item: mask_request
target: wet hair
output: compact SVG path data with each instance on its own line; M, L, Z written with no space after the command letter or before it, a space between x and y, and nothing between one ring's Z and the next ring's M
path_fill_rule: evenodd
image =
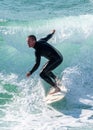
M31 38L36 41L37 40L35 35L30 35L27 37Z

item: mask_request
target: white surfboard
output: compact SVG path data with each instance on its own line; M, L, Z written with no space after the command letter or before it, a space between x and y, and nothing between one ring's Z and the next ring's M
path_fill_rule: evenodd
M45 98L45 102L48 104L50 104L54 102L57 102L63 99L67 92L67 88L66 90L65 86L61 86L61 88L60 86L61 92L53 93L55 94L49 94L55 89L50 90L46 97Z

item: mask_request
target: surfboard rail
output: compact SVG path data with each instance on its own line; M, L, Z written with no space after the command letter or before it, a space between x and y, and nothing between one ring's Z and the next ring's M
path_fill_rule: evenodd
M60 87L61 91L53 94L49 94L54 90L54 88L50 90L45 98L44 102L45 101L48 105L49 104L60 101L61 100L64 98L67 92L67 90L65 86L62 86Z

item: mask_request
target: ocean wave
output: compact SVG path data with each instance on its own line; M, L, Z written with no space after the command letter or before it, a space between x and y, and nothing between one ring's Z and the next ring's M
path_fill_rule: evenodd
M40 80L36 77L29 79L23 79L19 80L19 76L14 74L7 74L0 73L0 85L3 91L1 92L0 93L0 97L4 104L3 105L1 101L0 104L0 111L2 114L1 120L1 124L0 128L5 128L6 130L6 124L8 125L7 127L11 130L21 129L24 130L28 129L29 130L33 129L35 130L39 127L40 130L47 129L45 130L57 128L55 129L58 130L62 130L60 129L66 130L68 125L71 129L71 130L75 127L83 128L82 127L83 125L85 129L85 122L86 122L90 125L86 127L92 126L93 122L92 117L93 111L92 113L93 102L92 89L90 92L89 87L90 86L81 86L81 73L79 70L78 66L76 67L68 68L64 70L62 81L69 89L69 90L64 100L51 106L46 105L44 101L44 87ZM76 80L75 78L77 78L77 82ZM88 111L87 115L86 111ZM70 123L69 121L70 118ZM25 127L24 125L25 122Z
M1 20L0 32L4 34L14 34L12 33L16 34L18 32L22 32L24 35L26 32L31 33L40 34L38 35L45 33L45 32L55 28L57 31L57 37L61 37L61 35L63 39L71 37L73 34L74 36L78 34L79 36L81 35L83 37L88 37L92 32L93 34L93 28L92 30L93 22L93 15L88 15L88 14L86 15L72 16L60 18L55 18L51 20L52 19L44 20L38 20L29 22L25 21L11 21Z

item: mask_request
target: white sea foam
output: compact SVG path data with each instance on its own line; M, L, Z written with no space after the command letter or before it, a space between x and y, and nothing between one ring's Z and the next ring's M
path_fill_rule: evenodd
M43 102L44 94L44 89L40 79L38 80L36 75L35 79L29 79L27 80L25 79L18 81L18 76L14 74L8 75L6 75L0 74L0 79L2 87L6 84L10 84L10 85L14 84L18 87L19 91L20 92L14 93L13 94L13 98L12 102L8 103L8 101L5 106L5 116L2 117L1 125L1 129L3 127L7 130L9 128L9 130L18 130L16 129L25 130L37 130L35 129L41 130L45 130L43 129L50 130L62 130L60 129L67 130L73 130L74 127L80 128L86 126L86 128L89 123L90 127L93 123L93 96L91 95L90 94L87 87L83 88L83 86L78 86L82 83L80 82L77 84L75 81L75 77L79 79L80 73L78 70L79 68L77 67L73 67L75 68L68 68L68 69L64 71L62 80L65 85L69 88L69 90L65 98L65 100L60 103L50 106L46 105L44 101ZM6 128L6 120L8 124L8 125L7 129ZM89 95L84 95L86 91ZM4 108L0 108L1 111ZM3 126L4 123L4 127Z

